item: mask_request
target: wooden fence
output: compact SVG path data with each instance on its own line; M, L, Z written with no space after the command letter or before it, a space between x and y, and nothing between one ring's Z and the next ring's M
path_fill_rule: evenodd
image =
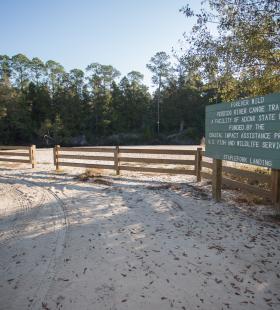
M131 148L113 147L84 147L80 148L66 147L55 146L54 151L54 163L58 171L60 166L81 167L89 168L112 169L118 174L122 171L131 171L140 172L161 173L176 174L191 175L196 176L199 182L201 178L200 173L201 169L200 165L201 159L201 148L194 150L170 149ZM172 168L152 167L150 165L172 165ZM161 158L167 155L180 156L180 159L176 158ZM107 155L97 156L95 153L102 153ZM148 157L145 155L153 155L154 157ZM90 153L90 155L81 154L82 153ZM191 155L192 159L189 158ZM78 152L79 154L74 154Z
M0 146L0 162L9 162L24 163L31 164L33 169L35 167L36 163L36 147L37 146L34 145L30 146Z
M229 166L220 160L207 158L200 147L195 150L147 148L109 147L64 147L56 146L54 149L54 163L58 171L60 166L110 169L115 171L117 175L122 171L176 174L196 176L198 182L203 178L212 180L212 188L213 198L218 202L221 198L221 191L222 185L232 189L238 189L267 198L277 204L279 204L280 196L280 175L279 170L272 170L272 173L262 173ZM259 171L265 172L264 169Z
M54 149L54 163L58 171L60 166L77 167L92 168L107 169L111 169L115 170L115 148L111 147L60 147L58 144ZM106 155L99 156L94 153L106 153ZM110 164L98 163L99 161L112 163ZM82 153L90 154L91 155L80 154ZM87 162L80 162L85 161Z
M232 167L228 166L221 161L206 157L204 152L202 152L202 157L201 168L202 166L201 177L212 180L213 192L213 198L218 201L221 199L220 194L222 185L232 189L240 189L243 191L251 193L268 199L276 203L279 199L278 193L279 189L279 184L278 187L276 183L277 177L277 173L274 169L272 172L259 169L260 172L247 170L240 168Z
M247 170L242 168L229 166L223 161L206 157L201 147L195 150L175 149L149 148L109 147L63 147L57 146L53 149L54 159L54 163L57 170L62 166L106 169L110 169L116 172L117 176L122 171L128 171L154 173L176 174L196 176L197 182L201 181L201 177L212 181L212 193L213 197L216 201L220 201L221 197L221 187L225 186L232 189L239 189L271 200L277 207L280 212L280 170L275 170L267 171L263 168L256 171ZM30 146L0 146L0 162L11 162L31 164L33 169L36 164L36 145Z

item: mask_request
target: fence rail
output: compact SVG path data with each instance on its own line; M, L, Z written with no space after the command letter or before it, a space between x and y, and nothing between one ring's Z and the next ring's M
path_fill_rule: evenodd
M250 192L250 193L270 199L271 199L271 190L266 190L259 187L253 186L244 182L241 182L233 180L232 179L223 177L222 180L222 184L228 186L229 188L236 189L241 189L244 191Z
M31 164L33 169L35 167L36 163L36 147L37 146L34 145L30 146L0 146L0 162L11 162L22 163Z
M137 148L139 149L133 148L120 148L120 152L123 153L134 153L151 154L172 155L194 155L196 154L196 150L192 150L170 149L169 150L165 149L151 149Z
M262 174L252 171L247 170L243 170L238 168L226 166L223 166L223 172L234 176L237 177L242 177L247 179L252 182L257 181L260 183L266 183L271 184L271 176L266 174Z
M129 171L148 172L153 173L160 173L175 174L194 175L194 176L196 175L195 170L174 169L162 168L156 168L142 167L124 166L120 166L119 169L120 171L124 170Z
M62 147L58 146L60 151L69 152L100 152L105 153L110 152L114 152L115 148L111 147Z
M114 161L115 159L114 153L116 148L109 148L111 147L106 148L102 147L101 148L95 147L87 147L83 148L79 147L60 147L58 144L54 149L54 163L58 171L60 166L77 167L91 168L106 169L115 169ZM112 153L114 156L102 156L90 155L72 154L77 152L82 153ZM111 165L97 163L94 163L91 161L104 161L108 162L112 161L114 163ZM63 159L70 160L70 159L77 160L86 160L86 163L83 162L63 161Z
M8 146L0 145L0 149L1 151L4 150L19 150L17 149L24 150L29 150L30 148L30 146Z
M54 163L56 166L57 171L60 166L79 167L91 168L108 169L115 170L118 175L121 171L130 171L156 173L179 174L191 175L200 177L199 158L201 149L195 150L169 149L137 148L103 147L80 148L55 146L54 151ZM177 155L181 157L187 156L187 158L160 158L161 155ZM175 168L165 167L152 167L149 165L158 165L160 164L177 166ZM74 154L78 152L81 153L92 153L93 155ZM103 153L108 155L97 156L93 153ZM152 158L151 158L141 156L152 155L157 156ZM100 162L112 162L111 166ZM136 166L136 164L144 164L147 166ZM76 162L79 160L86 161L88 162ZM193 159L189 159L189 156L193 156Z
M234 189L241 189L246 192L247 192L273 200L272 198L273 192L272 183L273 185L272 174L263 174L253 171L247 170L240 168L233 167L222 165L222 175L221 184L229 188ZM213 159L205 156L205 152L202 152L202 167L207 169L207 171L203 170L201 173L202 177L213 181L213 172L214 166ZM257 185L260 184L266 184L267 189L262 188ZM249 183L257 183L254 185ZM208 159L206 162L206 158Z

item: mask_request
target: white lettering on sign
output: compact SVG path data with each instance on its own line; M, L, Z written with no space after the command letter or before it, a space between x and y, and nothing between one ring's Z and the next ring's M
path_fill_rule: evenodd
M240 141L237 141L237 146L242 147L254 148L258 148L259 147L259 143L258 141L250 140L245 140Z
M264 103L265 99L264 97L260 97L256 98L252 98L251 101L252 104L259 104Z
M227 118L229 117L225 118L214 119L214 123L218 124L222 124L231 123L232 119L231 121L231 118Z
M255 124L255 129L258 130L265 130L264 124Z
M236 115L242 115L247 114L247 108L241 108L239 109L233 110L234 115L238 116Z
M229 129L235 131L243 131L245 127L243 126L245 125L229 125Z
M239 134L240 133L235 132L237 133L230 132L226 132L225 134L225 138L229 139L232 138L238 138Z
M248 161L247 157L242 156L232 155L224 154L223 159L225 160L239 162L243 163L247 163Z
M232 115L232 111L230 110L226 110L228 111L219 111L217 112L217 116L220 117L231 116Z
M259 159L254 158L250 158L250 159L249 163L253 165L258 165L263 166L270 167L272 166L272 162L271 160Z
M275 111L279 111L280 109L280 108L279 104L270 104L269 106L268 104L269 111L274 112Z
M241 107L250 105L249 104L249 100L247 99L243 100L241 100L236 102L232 102L231 105L232 108L237 107Z
M268 113L270 114L262 114L258 116L258 120L261 121L272 121L276 120L276 114Z
M271 139L271 133L260 133L254 132L251 132L247 133L241 133L241 138L246 139Z
M249 113L264 113L265 111L265 106L257 106L253 107L249 107Z
M209 134L209 138L222 138L223 137L222 133L218 132L212 132L210 133Z
M255 115L251 116L242 116L241 119L242 122L255 122L256 120L256 119Z
M280 148L280 143L278 142L269 142L265 141L263 142L262 143L262 147L264 148L271 149L275 149L279 150Z

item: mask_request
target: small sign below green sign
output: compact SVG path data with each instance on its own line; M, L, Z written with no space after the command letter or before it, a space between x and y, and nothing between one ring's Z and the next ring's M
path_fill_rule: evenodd
M239 100L233 102L210 105L206 107L206 147L205 152L206 156L219 159L267 167L276 169L280 169L280 93Z

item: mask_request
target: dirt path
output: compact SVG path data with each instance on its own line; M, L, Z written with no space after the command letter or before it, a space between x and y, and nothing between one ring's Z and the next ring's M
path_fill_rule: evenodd
M108 185L76 182L70 174L57 175L42 167L34 172L24 171L1 173L0 180L1 205L0 240L0 309L95 309L99 310L112 309L192 309L280 309L280 228L269 223L258 221L225 204L214 204L205 193L197 191L194 187L178 183L172 186L165 185L154 179L129 176L103 178Z

